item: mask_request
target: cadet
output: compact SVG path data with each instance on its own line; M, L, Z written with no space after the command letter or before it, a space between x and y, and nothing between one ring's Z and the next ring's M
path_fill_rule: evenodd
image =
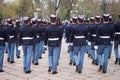
M99 46L97 47L96 45L95 48L96 50L98 47L98 53L97 51L98 55L98 58L100 67L99 67L98 71L101 71L101 69L103 73L106 73L107 69L108 62L109 52L112 39L113 41L114 33L113 27L110 23L109 25L109 14L104 14L103 17L103 22L104 20L103 24L100 24L102 25L98 28L96 38L96 43L95 44ZM102 53L104 56L104 61L102 58Z
M113 17L112 16L109 16L109 24L113 25L114 28ZM109 56L109 60L111 57L112 50L113 44L114 43L111 43L111 48L109 54L110 52Z
M44 48L44 42L45 32L45 28L46 28L45 24L42 23L45 23L41 21L43 20L38 19L37 23L38 21L38 25L40 32L39 30L40 42L39 49L40 47L39 55L39 59L42 59L42 53L45 53L46 48Z
M84 56L86 49L87 41L86 43L87 38L88 30L87 26L84 24L84 15L80 15L78 16L79 18L79 24L76 24L76 25L72 27L72 32L70 38L70 43L73 43L74 49L74 53L76 68L76 72L81 73L83 69Z
M88 53L88 57L91 57L91 59L94 59L94 56L95 54L91 47L91 43L90 36L91 38L90 33L90 28L95 25L95 17L90 17L90 24L86 25L88 26L88 32L89 30L88 35L88 39L87 37L88 41L88 45L86 47ZM91 62L94 63L94 60Z
M56 20L57 16L53 14L52 13L50 20L51 18L51 25L48 26L48 28L46 28L45 41L45 45L48 45L48 59L49 67L48 72L51 72L52 69L52 74L57 74L57 67L59 55L61 43L62 33L62 29L61 29L57 26L56 25Z
M33 43L34 45L33 41L34 43L33 39L35 36L34 30L30 25L30 21L29 17L25 16L24 19L23 17L24 23L21 27L19 31L20 31L19 41L19 45L23 45L18 47L20 48L19 49L21 49L22 46L23 48L23 64L24 70L26 74L31 72L31 68L30 70L31 66L31 59L33 52Z
M4 72L3 67L3 63L4 55L5 47L5 43L7 39L7 36L5 27L3 27L2 23L2 19L0 17L0 72Z
M72 22L66 30L66 38L67 38L66 42L68 43L68 47L70 60L69 65L72 65L72 63L75 67L74 55L74 51L73 50L74 48L72 44L71 46L70 40L70 36L72 31L72 27L76 25L78 23L77 19L78 21L78 17L74 16L73 17L71 21Z
M42 31L40 27L39 26L38 24L37 26L37 19L36 18L32 18L32 25L34 29L35 33L36 37L35 35L34 44L34 48L33 61L34 65L39 65L38 61L39 57L39 54L42 53L42 49L40 48L43 48L39 45L41 45L41 36L42 38L41 34L42 36Z
M119 61L119 66L120 64L120 57L118 49L118 46L120 42L120 13L119 16L119 21L118 22L114 24L115 31L114 44L114 48L115 56L116 60L115 63L116 65Z
M100 24L101 16L97 15L96 14L95 20L95 24L90 25L90 40L91 44L90 42L91 50L90 51L92 58L92 64L95 64L95 52L94 48L96 36L97 28L98 28Z
M15 22L17 23L15 24L17 36L16 43L16 57L19 58L20 58L20 50L18 50L19 42L19 32L20 24L20 20L16 20Z
M8 38L9 36L8 43L8 57L7 61L11 63L14 63L14 53L15 45L17 37L16 29L13 24L12 21L14 21L10 18L6 21L8 21L7 32Z

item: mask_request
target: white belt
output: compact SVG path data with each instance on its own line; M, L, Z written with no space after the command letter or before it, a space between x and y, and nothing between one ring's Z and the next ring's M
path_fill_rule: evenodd
M21 39L25 40L30 39L34 39L31 37L24 37Z
M96 34L91 35L94 37L96 37Z
M76 38L85 38L85 36L73 36Z
M109 36L100 36L100 38L105 38L106 39L111 37Z
M48 38L48 40L52 41L57 40L59 40L59 38Z
M120 34L120 32L116 32L115 34Z
M13 36L9 36L10 39L15 37Z
M0 38L0 40L4 40L4 38Z

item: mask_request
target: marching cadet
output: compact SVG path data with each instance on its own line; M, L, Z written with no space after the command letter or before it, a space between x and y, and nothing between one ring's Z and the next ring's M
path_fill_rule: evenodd
M103 17L103 22L104 20L103 24L100 25L100 27L98 27L96 38L95 47L95 49L98 49L98 53L97 51L98 55L99 64L100 66L98 70L99 72L102 71L104 73L106 73L107 69L108 61L109 53L111 42L112 41L114 36L114 32L113 25L109 24L109 14L104 14ZM104 56L104 58L102 58L102 53Z
M43 42L42 42L43 41L43 35L45 33L45 31L43 31L43 29L36 23L39 22L40 20L38 20L35 18L32 19L32 23L33 25L32 25L34 27L35 34L36 36L34 40L35 45L34 45L35 47L34 47L34 51L35 53L33 54L34 56L33 57L34 57L34 62L33 63L34 63L34 65L39 65L38 60L39 59L39 55L42 54L42 50L43 48L42 47L44 46L42 44ZM43 33L44 32L44 33Z
M88 57L92 57L90 58L94 59L94 51L91 49L91 45L90 34L90 30L91 26L95 25L95 18L94 17L90 17L90 20L88 21L90 21L88 25L87 23L88 31L88 39L87 37L88 41L87 40L88 45L86 47L88 53ZM92 61L94 64L94 60Z
M60 19L58 17L56 21L56 26L58 26L61 30L62 28L62 33L64 32L64 28L62 24ZM60 55L61 51L62 41L62 37L61 40L60 45L61 43L60 48L59 52L60 50L59 54L58 63L59 64ZM62 35L63 35L64 34L62 34Z
M100 24L101 16L97 15L96 14L95 20L95 25L93 21L93 24L91 24L89 30L90 28L90 44L91 48L90 52L92 57L92 64L93 64L97 63L95 61L95 52L94 48L96 36L97 28L98 28Z
M80 15L78 16L79 18L79 24L76 24L76 25L72 27L72 32L70 38L70 43L73 43L74 49L74 53L76 68L76 72L81 73L83 69L84 55L84 54L86 50L87 41L86 43L88 31L88 29L86 25L84 23L84 15Z
M7 61L11 63L14 63L14 52L16 40L17 36L16 29L14 26L12 22L13 21L10 17L7 21L8 21L7 32L8 38L9 36L8 43L8 57Z
M3 27L2 23L2 19L0 17L0 72L4 72L3 67L3 63L4 55L5 47L5 43L8 37L7 36L5 27Z
M16 20L15 22L16 22L15 26L17 35L16 44L16 57L19 58L20 58L20 50L18 50L19 42L19 32L20 24L20 20Z
M53 14L52 14L50 18L51 20L51 25L48 26L48 28L46 28L45 39L45 46L48 45L48 59L49 67L48 72L51 72L52 69L52 74L57 74L57 68L59 55L61 43L62 35L62 29L60 29L57 25L56 27L56 22L57 16Z
M118 49L118 46L120 42L120 13L119 16L119 21L118 22L114 24L115 32L114 43L114 47L115 57L116 59L115 64L118 64L118 61L120 66L120 57Z
M24 19L23 17L24 23L19 30L20 33L19 38L19 45L21 45L17 48L20 50L22 46L23 50L23 63L24 71L27 75L27 73L31 73L31 59L33 52L33 46L34 42L33 39L35 36L34 30L30 25L30 21L29 17L25 16Z
M40 30L39 34L40 36L40 44L39 48L40 46L39 59L42 59L42 53L45 53L46 48L44 47L44 43L45 31L46 25L45 27L45 22L39 19L38 21L38 25Z
M77 16L73 16L72 21L71 19L72 22L66 30L66 38L67 38L66 42L68 43L68 47L70 60L69 65L73 65L72 64L75 66L74 53L73 49L75 48L73 46L71 42L70 44L70 36L72 31L72 27L76 25L77 23L78 25L78 17Z
M112 16L109 16L109 24L113 25L114 28L113 17ZM111 48L109 54L109 60L111 57L112 49L113 43L111 43Z

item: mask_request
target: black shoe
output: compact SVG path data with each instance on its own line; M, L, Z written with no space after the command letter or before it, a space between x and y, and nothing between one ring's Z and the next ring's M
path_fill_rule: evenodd
M4 72L4 70L0 70L0 72Z
M78 73L82 73L82 71L80 69Z
M20 56L17 56L17 58L20 58Z
M48 72L51 72L51 67L49 67Z
M71 62L70 60L69 65L72 65L72 61Z
M98 65L97 61L95 59L95 65Z
M16 62L14 62L14 61L10 61L11 64Z
M24 72L26 69L27 68L23 68Z
M101 72L106 73L106 71L104 70Z
M42 53L45 54L45 51Z
M101 72L102 70L102 66L100 66L98 70L98 72Z
M7 58L7 62L10 62L10 58Z
M34 64L34 60L32 60L32 64Z
M119 60L117 57L116 60L114 63L117 64Z
M120 58L119 60L119 66L120 64Z
M57 71L53 71L52 74L57 74L58 72Z
M69 53L69 50L66 52Z
M39 57L39 59L42 59L42 57Z
M34 63L34 65L39 65L39 63Z
M95 60L93 58L92 63L93 64L95 64Z
M25 71L26 75L27 74L31 73L31 71Z
M76 69L76 70L74 71L79 72L79 66L77 64Z
M74 66L77 64L73 63L73 67Z
M91 57L90 53L89 55L88 53L88 57Z

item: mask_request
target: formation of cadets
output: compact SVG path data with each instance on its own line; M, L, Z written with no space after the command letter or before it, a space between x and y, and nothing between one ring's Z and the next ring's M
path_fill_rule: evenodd
M114 47L114 51L116 59L114 63L120 65L120 60L119 51L118 47L120 42L120 13L119 16L119 21L116 23L112 23L112 16L106 13L107 14L103 14L103 16L97 15L95 17L85 18L84 15L73 16L71 20L69 21L65 21L62 23L60 19L56 15L52 14L50 17L50 22L48 22L44 20L34 18L30 19L30 17L26 16L23 19L23 24L20 24L20 20L14 20L11 18L7 19L4 23L3 25L2 20L1 18L0 21L0 72L4 72L3 67L3 63L4 53L6 50L7 56L7 62L14 63L14 51L16 51L16 57L20 59L20 53L22 49L23 51L23 69L26 74L31 72L31 62L35 65L39 65L39 61L42 57L42 53L45 53L45 51L48 47L48 72L52 72L52 74L57 74L57 67L59 64L59 60L61 51L62 41L63 37L67 44L69 56L69 61L70 59L69 65L73 65L76 66L75 72L80 73L82 73L85 53L87 53L89 58L90 56L92 60L92 64L97 65L99 65L98 71L101 72L105 73L107 72L108 60L111 56L112 51L112 47Z

